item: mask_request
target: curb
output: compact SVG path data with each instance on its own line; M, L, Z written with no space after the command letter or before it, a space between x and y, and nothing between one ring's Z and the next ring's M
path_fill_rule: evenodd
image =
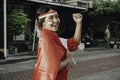
M10 64L20 62L29 60L34 59L38 58L37 57L36 54L31 54L31 52L26 52L18 54L10 55L5 59L1 59L0 62L0 64Z
M36 56L33 56L29 57L26 58L26 57L23 58L11 59L0 60L0 64L10 64L20 62L29 60L34 59L36 59Z

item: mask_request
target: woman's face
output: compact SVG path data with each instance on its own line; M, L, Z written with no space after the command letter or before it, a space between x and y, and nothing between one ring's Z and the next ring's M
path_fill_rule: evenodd
M51 9L48 13L52 12L56 12L56 14L53 14L45 17L45 19L43 23L43 28L53 31L57 31L58 29L58 28L60 21L59 17L56 11L52 10Z

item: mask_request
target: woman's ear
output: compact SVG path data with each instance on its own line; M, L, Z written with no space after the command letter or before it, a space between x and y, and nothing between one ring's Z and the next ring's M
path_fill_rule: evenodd
M42 26L45 26L45 22L44 23L43 21Z

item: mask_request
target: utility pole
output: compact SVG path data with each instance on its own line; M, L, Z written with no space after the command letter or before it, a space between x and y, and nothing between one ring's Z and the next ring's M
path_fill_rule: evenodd
M7 4L6 0L3 0L3 8L4 12L3 10L4 20L4 56L6 59L7 55L7 22L6 18L8 17L6 17L7 11L6 4Z

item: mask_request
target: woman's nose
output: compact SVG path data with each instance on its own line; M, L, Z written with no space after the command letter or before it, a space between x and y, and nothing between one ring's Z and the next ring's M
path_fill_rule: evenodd
M59 19L58 18L54 18L53 21L55 22L59 22Z

